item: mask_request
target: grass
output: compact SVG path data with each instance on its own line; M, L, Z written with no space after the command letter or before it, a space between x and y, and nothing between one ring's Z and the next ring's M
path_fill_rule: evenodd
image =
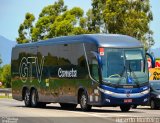
M12 98L12 96L10 95L0 95L0 99L3 98L13 99Z

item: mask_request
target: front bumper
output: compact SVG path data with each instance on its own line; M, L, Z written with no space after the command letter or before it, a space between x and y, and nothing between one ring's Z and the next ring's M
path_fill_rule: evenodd
M126 105L124 104L129 105L143 105L147 104L149 98L149 94L150 90L148 87L144 89L143 88L145 87L138 89L140 88L134 89L119 89L115 90L118 92L113 92L112 90L114 89L107 89L98 87L99 93L100 91L101 98L100 105L107 106L113 106Z
M127 97L129 98L125 97L127 98L120 98L114 97L104 94L102 94L101 97L101 105L106 106L112 106L127 105L143 105L147 104L149 98L149 94L144 95L140 97L131 98Z

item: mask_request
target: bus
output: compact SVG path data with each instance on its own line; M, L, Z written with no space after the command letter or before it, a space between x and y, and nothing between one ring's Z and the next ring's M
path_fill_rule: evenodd
M150 91L149 86L148 68L146 54L142 43L136 39L129 36L117 34L82 34L84 35L70 36L64 36L43 41L35 42L34 43L20 44L16 45L12 50L11 67L12 94L13 98L20 101L24 101L26 107L43 107L50 103L59 103L62 108L67 109L75 109L79 103L82 111L87 111L91 110L92 106L101 107L114 106L120 106L121 111L125 112L129 111L132 105L142 105L148 101L149 91Z

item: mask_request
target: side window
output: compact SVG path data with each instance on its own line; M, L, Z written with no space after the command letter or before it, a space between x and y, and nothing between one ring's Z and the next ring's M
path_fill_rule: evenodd
M90 73L93 79L96 79L94 80L99 81L99 71L98 73L99 69L98 62L95 55L91 52L90 52L87 54L89 67L90 69Z
M77 77L80 79L87 79L89 78L87 65L85 57L84 49L83 48L83 44L81 43L77 43L75 44L71 44L71 55L72 55L71 59L72 69L73 67L76 71L77 69Z
M98 67L98 63L96 59L94 58L92 59L91 68L91 74L94 79L98 81L99 80Z
M89 67L90 73L93 79L96 79L94 80L99 81L99 67L97 59L94 53L95 51L95 53L99 51L96 50L98 49L96 45L92 43L85 43L85 49L87 54L87 58Z

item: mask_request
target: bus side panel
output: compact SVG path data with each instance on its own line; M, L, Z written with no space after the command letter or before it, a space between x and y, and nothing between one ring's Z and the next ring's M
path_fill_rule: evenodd
M74 103L76 104L78 100L78 89L80 88L84 88L91 95L93 95L93 90L92 88L93 84L89 76L85 56L85 54L82 43L78 43L74 44L62 44L46 46L40 46L38 49L38 58L42 57L43 56L45 60L44 59L44 63L42 77L39 96L40 94L40 101L44 102L47 101L53 102L68 103ZM64 71L64 73L69 71L76 72L76 74L74 75L62 74ZM89 51L93 50L93 45L91 45Z
M23 88L28 88L30 90L31 86L32 87L38 88L39 84L37 82L37 76L34 71L36 70L36 65L37 51L36 47L21 47L23 48L15 47L17 48L13 48L12 52L11 69L11 73L12 89L12 93L13 99L22 100L23 100L22 96Z
M89 69L88 73L90 73L90 80L88 86L88 91L87 89L88 93L88 103L92 105L97 105L101 103L101 95L97 88L99 85L99 76L100 76L98 72L98 68L95 69L93 63L92 65L92 61L93 57L96 57L92 55L94 54L91 54L91 52L98 52L98 48L96 44L92 43L84 43L86 55L86 59L88 63L88 65L87 63ZM93 79L97 80L97 82L93 81Z
M22 88L23 84L20 79L19 72L20 58L19 60L20 54L22 55L20 56L23 57L24 55L25 54L21 54L23 52L24 52L23 49L19 48L13 48L12 51L11 67L11 74L12 90L12 95L13 99L20 100L22 100L22 96L21 91L22 93Z
M58 98L58 93L60 92L57 92L58 89L55 84L55 79L56 81L55 74L56 68L58 61L57 55L56 57L54 52L57 50L57 49L55 45L43 45L38 47L38 52L37 56L39 60L39 65L43 57L44 60L43 69L41 78L39 95L39 101L44 102L57 102Z
M65 75L61 72L74 71L75 71L75 66L71 63L72 61L72 57L73 57L71 49L72 49L71 44L56 44L58 45L40 46L38 49L39 56L44 57L44 63L42 77L41 85L40 90L40 101L60 102L69 103L76 103L77 101L75 93L75 77L68 77L71 75L65 74Z
M90 87L89 84L91 81L89 77L89 75L86 62L84 49L83 48L83 43L77 43L75 44L71 44L71 62L72 66L71 67L75 70L77 71L77 75L74 79L73 77L74 81L74 86L73 86L74 88L72 94L73 92L73 96L75 100L75 103L79 103L77 102L78 100L78 92L79 88L82 88L86 90L87 91L88 91Z

